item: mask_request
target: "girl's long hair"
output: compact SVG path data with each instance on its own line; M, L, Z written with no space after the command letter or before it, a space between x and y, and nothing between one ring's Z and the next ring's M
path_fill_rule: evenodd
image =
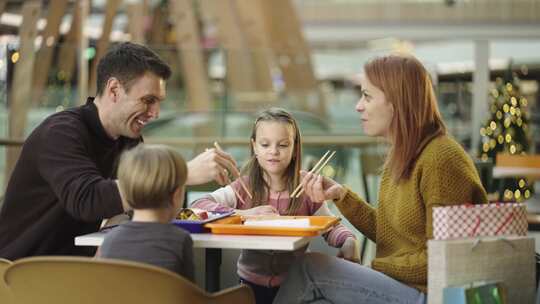
M296 121L290 113L283 109L274 107L263 111L259 114L254 123L250 139L250 159L242 170L244 175L248 175L248 183L253 195L253 207L261 205L269 200L269 186L266 182L264 176L264 172L256 158L252 143L256 141L256 135L258 126L260 122L280 122L291 126L293 130L294 138L292 159L284 173L288 191L290 194L299 183L301 166L302 144L300 132ZM291 197L287 213L292 216L299 207L299 200Z
M394 106L394 115L392 119L389 133L391 145L386 161L386 166L392 173L392 177L396 182L409 177L418 156L427 143L437 136L446 134L446 128L438 108L437 101L429 74L421 63L415 57L404 55L390 55L376 58L365 65L364 69L366 76L372 84L381 90L385 94L386 100Z

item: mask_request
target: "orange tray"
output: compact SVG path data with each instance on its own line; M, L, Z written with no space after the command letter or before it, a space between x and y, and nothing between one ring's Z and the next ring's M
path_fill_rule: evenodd
M332 216L265 216L259 219L269 220L267 219L295 219L308 218L310 222L310 227L304 227L300 228L292 227L255 226L244 226L243 223L245 219L244 217L236 215L221 219L204 225L205 227L210 229L212 233L217 234L253 235L269 235L292 236L316 236L324 233L333 226L339 223L340 218Z

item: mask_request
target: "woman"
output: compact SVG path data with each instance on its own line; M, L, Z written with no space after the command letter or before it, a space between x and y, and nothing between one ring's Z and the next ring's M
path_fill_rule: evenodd
M301 180L306 193L314 201L333 200L344 216L359 230L377 244L376 256L370 268L328 256L314 253L307 255L291 269L276 298L275 303L426 303L427 277L427 240L433 237L432 213L433 207L457 204L487 202L486 193L471 160L459 144L449 137L439 112L430 77L421 63L415 58L403 55L390 55L374 59L364 66L364 74L360 79L362 95L355 109L360 114L364 131L368 136L383 136L391 145L383 169L380 187L378 207L374 208L349 189L329 179L309 174Z

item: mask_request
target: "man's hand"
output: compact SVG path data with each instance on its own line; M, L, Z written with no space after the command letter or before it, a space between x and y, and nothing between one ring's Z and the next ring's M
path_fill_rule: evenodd
M188 163L188 175L186 185L194 185L203 184L215 180L218 184L223 185L227 184L229 181L229 172L233 172L237 175L240 174L236 166L236 162L231 155L223 151L212 148L213 149L208 149L204 152L198 155L190 161Z
M338 257L343 258L352 262L359 263L360 261L359 247L356 239L352 237L348 237L343 244L339 251L337 255Z

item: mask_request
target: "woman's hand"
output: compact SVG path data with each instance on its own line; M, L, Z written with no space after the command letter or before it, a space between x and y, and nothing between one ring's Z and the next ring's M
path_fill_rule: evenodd
M358 242L355 238L351 237L348 237L343 244L339 251L337 255L338 257L343 258L352 262L358 263L360 262L360 258Z
M279 215L279 213L277 209L270 205L262 205L250 209L240 210L235 210L236 214L244 216L268 215Z
M221 150L212 148L213 149L208 149L204 152L196 156L195 158L188 162L188 175L186 183L188 185L196 185L206 183L215 180L219 185L224 185L230 182L228 176L230 172L234 172L238 177L239 173L235 161L231 155Z
M322 202L326 200L339 200L343 198L346 193L346 189L340 184L329 178L302 171L301 174L303 177L301 183L305 193L309 196L312 201L318 202Z

